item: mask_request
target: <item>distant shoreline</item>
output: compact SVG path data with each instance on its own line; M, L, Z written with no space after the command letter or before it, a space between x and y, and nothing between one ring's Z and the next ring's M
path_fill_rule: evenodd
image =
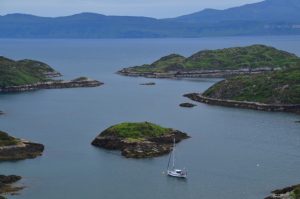
M206 97L201 94L197 93L192 93L188 94L185 94L184 97L186 97L194 101L195 101L212 105L216 105L230 107L241 108L257 110L263 111L278 112L288 112L300 114L300 104L294 104L296 105L290 104L291 105L277 104L267 104L255 102L250 102L231 100L225 100L213 98Z
M58 89L69 88L88 87L97 87L103 85L103 83L99 81L95 80L85 79L87 80L81 80L61 81L56 81L40 82L35 84L31 84L16 86L12 86L1 88L0 89L0 93L4 93L21 92L32 91L42 89Z

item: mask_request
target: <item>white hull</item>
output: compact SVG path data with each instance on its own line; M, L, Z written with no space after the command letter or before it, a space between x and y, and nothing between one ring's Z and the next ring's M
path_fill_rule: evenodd
M187 173L183 171L179 170L168 170L167 173L169 176L180 178L187 178Z

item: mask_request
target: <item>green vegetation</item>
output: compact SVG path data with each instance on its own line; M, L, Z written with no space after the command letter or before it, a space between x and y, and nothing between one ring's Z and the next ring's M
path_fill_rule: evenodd
M17 139L8 135L7 133L0 131L0 147L5 146L9 146L18 144L21 141Z
M291 194L291 197L294 199L300 199L300 186L299 186L295 188Z
M55 73L56 71L46 64L41 62L30 60L26 60L16 61L5 58L0 56L0 87L16 86L20 85L37 83L38 82L47 80L47 74L51 73Z
M226 99L242 101L248 101L265 103L272 104L300 104L300 69L287 69L289 70L279 71L269 73L253 75L246 75L234 77L227 80L224 80L214 85L203 93L204 96L221 99Z
M171 132L171 129L158 126L158 125L147 122L143 122L141 123L123 123L115 125L105 130L101 135L102 136L117 136L122 138L126 138L130 141L134 141L149 137L155 137L163 135Z
M155 72L159 73L173 71L182 71L205 70L213 70L217 69L222 70L227 70L242 69L247 68L251 69L268 67L273 69L275 68L279 68L283 69L296 67L300 66L300 58L293 54L283 51L276 49L272 47L261 45L253 45L246 47L239 47L215 50L206 50L198 52L190 57L186 58L180 55L174 54L164 57L153 63L149 65L145 65L132 67L126 69L130 72L146 73L147 72Z

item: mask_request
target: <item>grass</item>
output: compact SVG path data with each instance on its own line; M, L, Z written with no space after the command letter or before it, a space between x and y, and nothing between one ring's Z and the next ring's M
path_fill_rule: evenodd
M300 187L296 187L292 193L291 192L291 197L294 199L300 199Z
M129 141L134 141L145 138L150 137L155 137L163 135L168 133L172 130L168 128L164 128L158 125L152 123L146 122L143 122L139 123L123 123L115 125L105 130L101 135L104 136L112 135L120 137L125 138Z
M19 140L15 138L8 135L7 133L0 131L0 147L4 146L8 146L15 145L19 143Z
M241 47L230 48L215 50L206 50L198 52L191 56L187 58L180 55L174 54L167 56L163 57L151 64L139 66L128 68L129 71L142 73L151 72L185 71L202 70L206 69L207 70L217 69L222 70L226 69L231 70L244 68L248 68L252 69L264 67L275 68L280 68L284 69L288 68L299 67L300 65L300 58L293 54L283 51L276 49L272 47L261 45L251 45L253 46Z
M30 60L26 60L16 61L8 59L4 57L0 57L0 87L16 86L21 85L37 83L38 82L48 80L44 73L50 72L54 72L54 71L51 67L44 63L36 61Z
M202 94L205 96L215 98L224 99L228 99L242 101L249 101L265 103L270 104L300 104L300 69L289 69L287 70L274 72L256 75L247 75L234 77L227 80L222 81L214 85Z

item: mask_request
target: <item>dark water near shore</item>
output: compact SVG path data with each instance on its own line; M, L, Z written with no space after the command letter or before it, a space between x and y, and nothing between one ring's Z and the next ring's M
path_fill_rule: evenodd
M271 45L300 55L300 37L246 37L224 38L180 39L118 40L0 40L0 54L14 59L32 58L46 62L64 74L66 79L82 76L87 76L104 81L105 85L97 88L50 90L46 90L17 94L0 95L0 109L8 113L0 118L0 129L6 131L15 136L25 138L45 144L46 150L43 156L37 159L14 162L0 163L0 174L16 174L25 176L21 183L28 187L18 196L8 197L19 199L81 199L85 198L126 199L182 199L215 199L219 198L230 199L260 199L267 195L271 190L300 182L300 125L295 123L300 117L294 114L262 112L205 105L201 104L192 109L179 108L178 104L187 101L181 94L205 90L217 80L209 79L193 80L154 80L117 76L114 72L123 67L151 62L162 56L173 52L189 55L201 49L211 49L260 43ZM97 134L109 126L123 121L151 121L167 127L172 127L189 133L193 138L178 144L178 165L187 167L190 175L187 181L178 180L161 175L167 164L167 156L152 159L136 160L123 158L116 152L107 151L92 147L90 143ZM140 86L139 83L155 81L157 86Z

